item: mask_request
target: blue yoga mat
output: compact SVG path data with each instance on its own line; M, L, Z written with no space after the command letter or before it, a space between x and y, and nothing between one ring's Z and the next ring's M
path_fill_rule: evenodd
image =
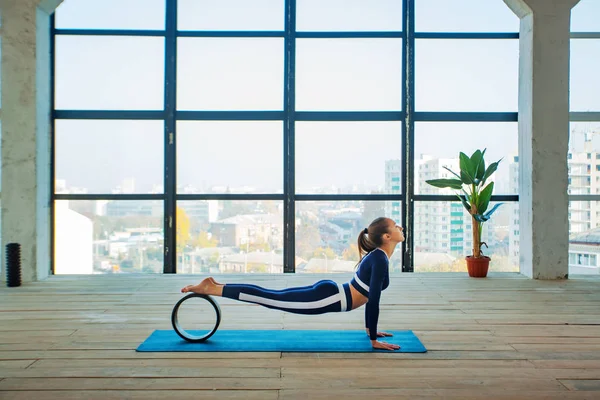
M156 330L137 348L137 352L345 352L392 352L390 351L372 349L371 344L364 331L360 330L237 330L219 330L204 343L194 343L188 342L179 337L173 330ZM389 331L393 336L379 339L386 342L400 345L401 349L394 352L415 353L422 353L428 351L412 331Z

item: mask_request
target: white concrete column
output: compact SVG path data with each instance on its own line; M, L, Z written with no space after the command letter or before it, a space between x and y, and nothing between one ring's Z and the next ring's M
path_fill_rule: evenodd
M50 83L50 14L61 1L17 0L0 0L0 11L2 18L2 77L2 139L1 143L2 161L1 177L2 181L2 254L8 242L21 243L22 281L27 282L46 278L50 271ZM2 280L6 279L6 259L2 256Z
M520 17L519 104L519 191L520 223L520 273L535 279L563 279L568 277L568 180L567 159L569 136L569 70L570 48L570 11L580 0L503 0Z

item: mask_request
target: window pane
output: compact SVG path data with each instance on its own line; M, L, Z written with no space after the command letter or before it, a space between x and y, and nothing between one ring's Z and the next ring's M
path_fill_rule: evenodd
M180 121L177 124L177 171L178 191L185 193L283 193L283 126L282 121Z
M599 231L600 211L600 202L596 201L569 201L569 230L570 234L569 243L569 275L583 274L588 275L600 275L600 264L598 263L600 254L600 235Z
M518 32L520 27L519 17L502 1L496 0L460 0L456 1L440 0L416 0L415 5L416 31L443 32Z
M465 256L472 254L473 243L472 234L472 219L460 202L421 202L415 202L414 253L414 272L467 272ZM515 226L515 209L518 203L507 202L500 206L489 221L483 225L482 240L487 243L488 248L483 247L482 252L493 259L490 264L490 272L519 272L518 243L514 243L515 237L518 237L518 207ZM493 207L497 203L491 202L489 208Z
M297 122L295 139L296 155L296 193L398 193L399 189L394 188L396 182L392 180L392 175L386 175L386 161L401 162L401 122ZM389 182L385 181L389 176Z
M0 150L0 193L1 195L2 184L2 155ZM2 142L2 122L0 119L0 145ZM1 215L1 211L0 213ZM0 197L1 199L1 196Z
M416 109L424 111L492 111L513 112L518 110L518 63L519 49L518 40L458 40L442 39L438 40L422 39L416 41L415 60Z
M55 151L56 191L62 193L162 193L164 152L163 121L85 120L57 120L55 124L56 153Z
M105 200L85 201L59 200L55 202L55 274L96 274L140 272L162 273L164 264L163 255L163 201L109 201Z
M296 31L402 31L402 2L389 0L297 0Z
M353 273L359 258L357 244L358 234L376 218L384 216L391 217L391 206L397 207L398 217L393 219L401 225L402 203L397 203L374 201L331 201L303 202L296 202L296 241L295 245L297 265L296 273ZM401 272L402 268L401 244L399 244L390 261L390 272Z
M482 122L416 122L415 127L415 193L435 195L439 194L452 195L456 192L451 189L439 189L427 184L425 180L443 178L453 178L452 174L442 167L446 166L455 172L459 174L459 154L462 151L470 157L476 149L486 149L485 160L487 167L493 162L502 159L497 170L488 180L495 183L494 194L518 194L518 169L515 165L518 161L518 138L516 122L504 123Z
M262 39L250 38L179 38L178 43L178 65L177 104L179 110L283 110L283 92L284 54L283 39L277 38Z
M600 111L600 84L600 76L598 72L600 69L600 40L592 39L571 39L570 106L571 111Z
M0 78L2 75L2 47L3 49L2 42L2 37L0 34ZM0 110L2 106L2 79L0 79ZM0 19L2 18L1 9L0 11ZM1 23L0 26L1 28Z
M179 201L177 209L177 273L283 273L283 205L281 201L242 201L216 200L214 201Z
M139 29L162 30L165 26L165 0L67 0L61 3L56 10L56 29L73 29L77 28L92 29Z
M568 193L574 195L583 195L587 194L600 195L600 122L571 122L570 126L568 164Z
M298 39L297 43L296 98L296 109L320 111L401 110L401 79L402 41L398 39Z
M164 38L148 37L82 36L60 36L56 36L56 109L74 109L145 110L162 110L164 101Z
M571 32L600 32L600 20L598 17L600 14L600 2L597 0L580 0L571 11Z
M284 0L255 0L251 1L243 0L178 0L178 30L233 30L237 31L252 30L271 30L280 31L284 30L285 13L284 8Z

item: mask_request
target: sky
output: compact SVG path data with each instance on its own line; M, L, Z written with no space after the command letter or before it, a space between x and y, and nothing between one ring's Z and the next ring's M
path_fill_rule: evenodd
M162 110L164 99L164 38L154 37L97 37L65 36L56 38L56 109ZM178 110L283 110L283 38L179 38L178 43L177 98ZM309 111L388 111L401 109L401 39L297 39L296 110ZM518 40L445 40L417 39L415 53L416 111L517 111L518 77ZM278 192L283 189L283 123L276 121L179 121L178 126L178 185L211 186L253 186L257 192ZM68 186L87 187L90 193L108 193L125 178L135 177L137 193L144 193L163 181L163 121L57 121L57 178L66 180ZM311 193L319 189L333 192L341 187L383 186L385 159L401 159L401 122L297 122L296 127L296 185L298 193ZM417 122L415 128L415 157L425 153L442 158L456 157L459 151L487 147L490 161L517 154L517 123L477 123ZM362 30L400 31L402 17L401 2L392 0L297 0L297 31ZM179 0L178 30L282 30L284 19L283 0ZM518 32L519 20L501 0L416 0L416 31L421 32ZM56 28L164 29L164 0L65 0L56 13ZM571 40L571 111L600 110L600 39ZM600 0L582 0L572 12L572 31L600 31ZM572 124L572 129L600 129L599 123ZM499 170L497 179L508 179L507 163Z

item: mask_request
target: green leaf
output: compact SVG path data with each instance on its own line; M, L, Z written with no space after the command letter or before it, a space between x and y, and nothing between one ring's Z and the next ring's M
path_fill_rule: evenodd
M491 182L482 190L478 199L477 209L477 213L482 215L486 211L490 201L494 187L494 182Z
M474 182L472 178L468 175L468 173L462 170L461 171L461 179L462 183L469 185L473 184Z
M445 169L454 175L459 179L461 179L461 177L456 173L448 168L449 167L444 166L443 168Z
M472 184L474 179L474 167L471 162L470 158L462 152L460 152L460 159L461 179L463 183L468 184Z
M480 162L480 167L478 170L478 172L476 178L480 180L480 181L483 180L485 173L486 169L484 157L485 149L483 153L482 152L481 164Z
M461 201L466 210L470 213L471 207L469 203L467 201L467 197L465 196L457 195L457 196Z
M462 190L462 191L465 195L468 200L469 198L469 202L471 199L471 195L469 195L463 187Z
M480 150L476 150L473 154L470 159L471 163L474 168L474 180L478 181L479 179L480 181L483 176L485 171L485 167L482 163L483 159L483 154ZM476 184L479 182L475 182Z
M453 189L460 190L462 187L462 181L455 179L436 179L432 180L427 180L426 183L435 187L442 188L448 188L448 187Z
M482 183L483 184L485 184L485 182L497 169L498 165L502 159L492 164L490 164L490 165L487 169L483 178Z

